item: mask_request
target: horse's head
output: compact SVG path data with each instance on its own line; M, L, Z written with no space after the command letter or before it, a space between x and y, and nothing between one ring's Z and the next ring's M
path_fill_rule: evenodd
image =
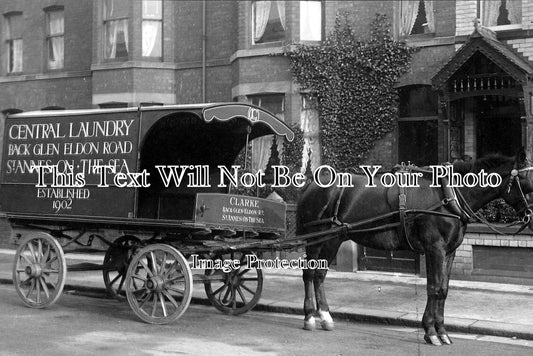
M522 147L515 157L514 165L507 174L502 174L503 181L502 186L503 190L500 195L518 214L525 224L529 224L529 228L533 231L533 211L527 198L527 194L533 192L533 167L529 166L525 151Z

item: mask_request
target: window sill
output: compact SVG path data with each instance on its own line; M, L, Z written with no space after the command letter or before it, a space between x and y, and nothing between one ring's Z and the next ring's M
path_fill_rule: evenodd
M488 29L493 31L496 32L510 31L514 30L518 30L522 29L522 25L520 24L512 24L508 25L496 26L487 27Z

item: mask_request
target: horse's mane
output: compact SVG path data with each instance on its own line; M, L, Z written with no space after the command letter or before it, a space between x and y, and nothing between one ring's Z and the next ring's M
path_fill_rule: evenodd
M510 157L499 154L492 154L485 157L472 161L458 161L453 163L454 172L465 174L471 172L477 173L483 169L487 170L491 170L495 168L505 165L514 163L514 157Z

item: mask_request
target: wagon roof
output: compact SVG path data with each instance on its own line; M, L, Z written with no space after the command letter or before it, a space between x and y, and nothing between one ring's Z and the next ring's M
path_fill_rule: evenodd
M107 114L108 113L143 112L156 111L160 112L171 111L184 111L195 112L201 116L206 122L210 122L214 120L221 121L228 121L234 118L238 117L247 119L252 125L259 123L267 126L271 132L270 133L284 136L290 141L294 139L294 134L290 128L273 114L262 108L244 103L232 102L230 103L214 103L192 104L154 106L104 109L87 109L65 110L53 110L31 111L8 115L9 118L61 117L68 116Z

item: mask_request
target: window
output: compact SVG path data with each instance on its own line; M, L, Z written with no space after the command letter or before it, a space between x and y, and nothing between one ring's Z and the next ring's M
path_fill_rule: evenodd
M142 13L142 57L162 57L162 0L143 0Z
M268 42L281 41L285 39L286 20L285 17L285 1L254 1L252 6L253 28L253 43L264 43Z
M434 4L434 0L400 0L400 35L403 36L416 34L431 33L435 33Z
M47 65L48 69L60 69L64 67L64 12L61 8L57 10L50 10L46 12L47 22L47 50L48 48Z
M274 140L274 135L267 135L252 141L251 167L254 172L261 170L264 172L267 168L273 151L282 152L283 140ZM284 94L267 94L265 95L254 95L248 97L251 103L252 104L263 108L274 114L279 118L283 120L284 114ZM278 162L274 164L280 164ZM277 159L279 160L279 155Z
M22 13L12 13L5 16L6 32L7 67L7 72L9 73L22 72L23 68L23 46L22 33L23 29L22 22Z
M500 26L516 24L522 24L522 0L484 0L479 3L480 16L482 25L486 27Z
M104 59L112 59L127 58L129 50L128 39L129 0L104 0Z
M321 41L322 37L322 5L321 1L300 1L300 40L305 41Z

